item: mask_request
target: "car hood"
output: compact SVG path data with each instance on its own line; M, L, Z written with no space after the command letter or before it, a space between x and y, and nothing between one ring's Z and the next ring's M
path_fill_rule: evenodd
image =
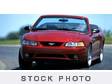
M88 38L88 35L86 34L73 31L69 31L55 30L39 30L37 31L33 31L28 33L24 35L24 38L28 40L39 41L48 41L57 42L61 42L76 41L81 41Z

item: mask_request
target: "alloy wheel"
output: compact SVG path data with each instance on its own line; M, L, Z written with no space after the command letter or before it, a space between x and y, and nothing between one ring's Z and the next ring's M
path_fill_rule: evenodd
M90 46L88 50L88 51L87 64L88 67L91 66L92 62L92 51Z

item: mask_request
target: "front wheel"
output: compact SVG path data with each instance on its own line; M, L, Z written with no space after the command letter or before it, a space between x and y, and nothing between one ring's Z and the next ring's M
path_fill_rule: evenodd
M86 62L85 63L86 67L90 67L92 64L92 47L90 46L89 45L87 53Z
M19 67L22 69L26 69L24 70L28 69L31 69L32 67L32 61L23 59L19 51L19 59L18 57L19 61Z

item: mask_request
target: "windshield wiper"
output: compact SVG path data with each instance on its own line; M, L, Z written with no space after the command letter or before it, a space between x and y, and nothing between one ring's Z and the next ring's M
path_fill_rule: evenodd
M64 28L58 28L54 29L44 28L34 28L31 30L35 30L33 31L38 30L63 30L70 31L74 31L72 29Z
M46 28L34 28L31 30L49 30Z
M61 30L72 31L79 32L81 31L73 29L63 28L59 28L56 30Z
M59 28L56 30L62 30L73 31L71 29L65 28Z

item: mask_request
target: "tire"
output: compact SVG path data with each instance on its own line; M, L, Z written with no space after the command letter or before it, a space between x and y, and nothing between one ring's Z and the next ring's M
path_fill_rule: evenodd
M90 45L88 48L86 60L85 65L86 67L90 67L92 64L92 47Z
M32 67L32 61L28 60L24 60L21 55L19 51L19 58L18 56L19 62L19 67L24 70L29 69L33 68Z
M100 50L99 58L97 60L98 63L101 63L103 60L104 54L103 53L103 49Z

